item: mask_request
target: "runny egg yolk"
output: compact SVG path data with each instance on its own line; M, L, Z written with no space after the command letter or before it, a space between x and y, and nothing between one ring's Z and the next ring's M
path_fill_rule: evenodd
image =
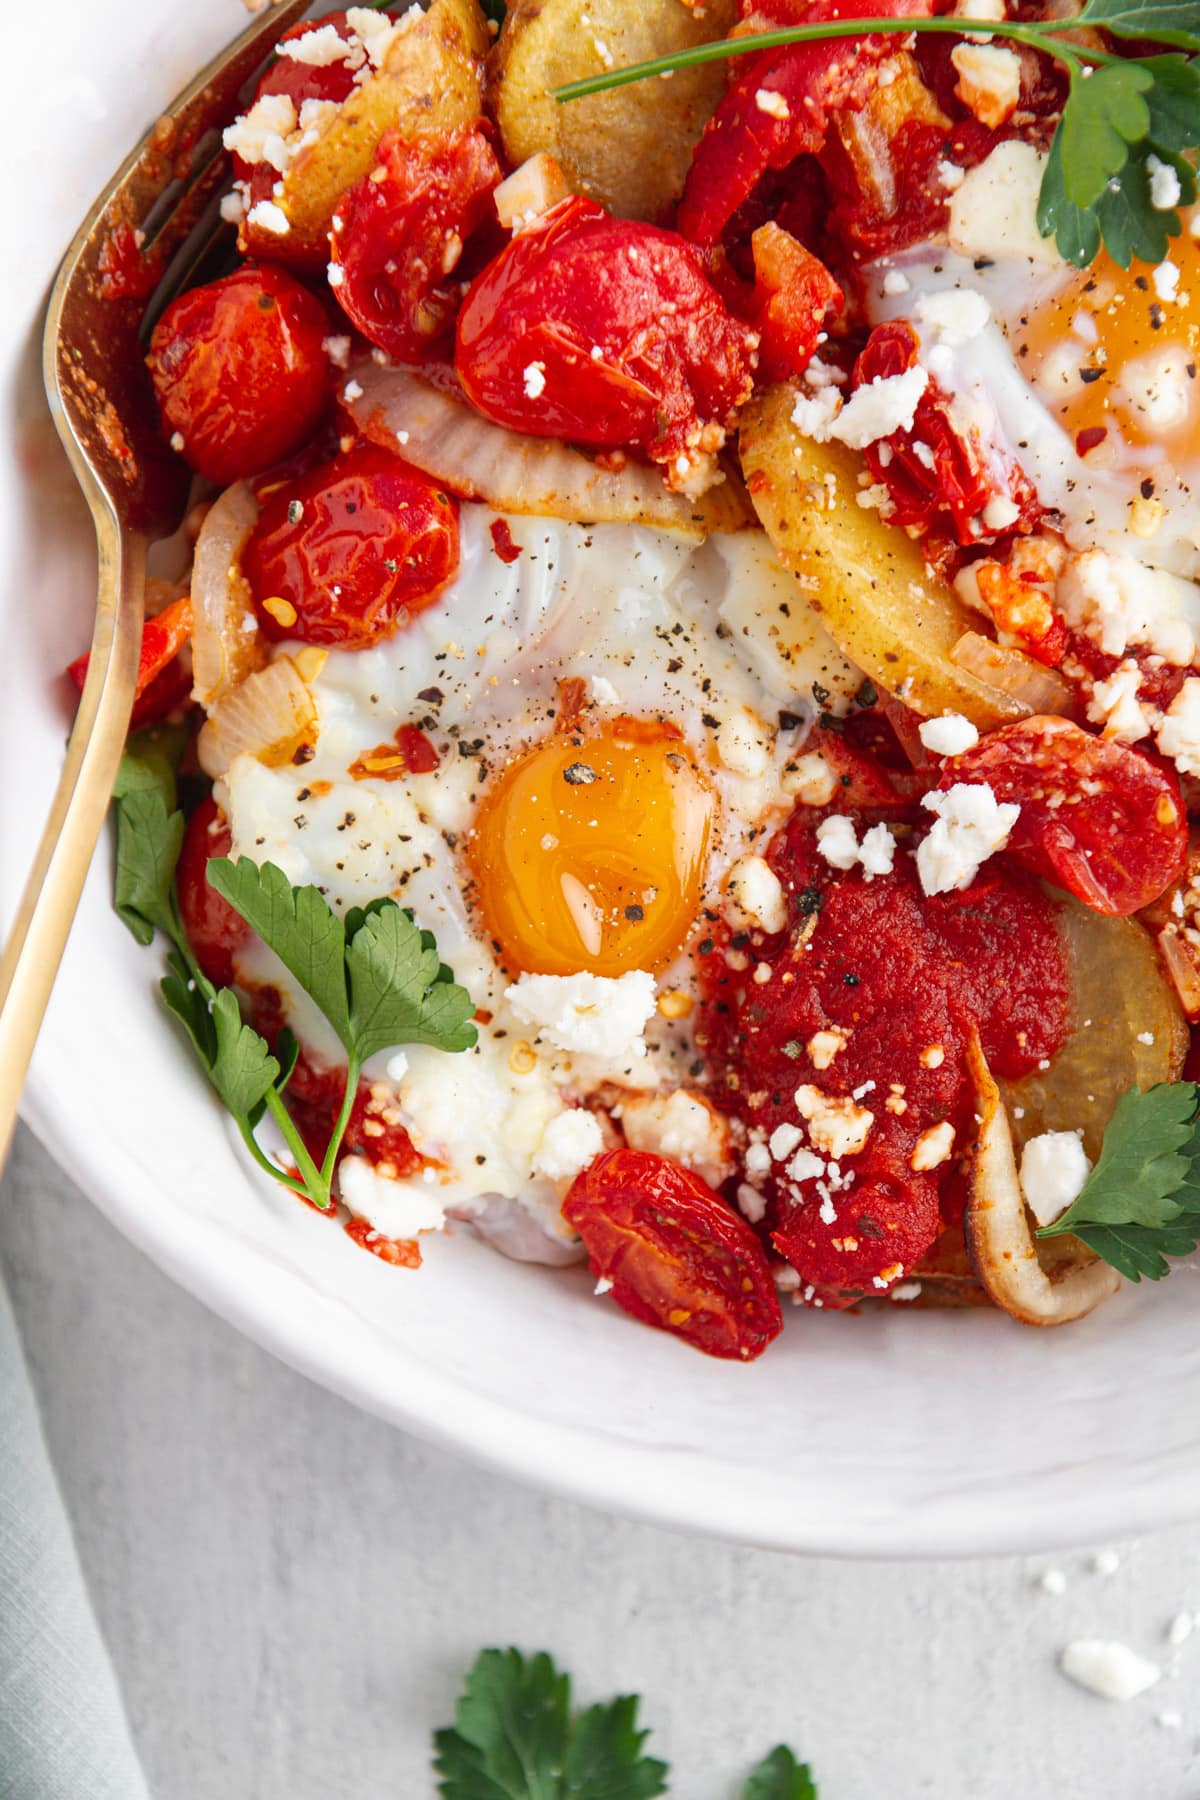
M1158 268L1137 261L1124 271L1104 251L1050 300L1021 318L1014 338L1021 367L1074 440L1081 454L1094 453L1096 462L1150 467L1153 460L1137 454L1141 447L1162 445L1172 456L1194 445L1200 413L1200 241L1191 230L1200 225L1200 209L1185 220L1182 234L1170 240L1166 259Z
M617 719L597 734L559 733L531 747L503 773L481 804L467 852L487 933L498 943L504 965L515 973L566 974L583 971L612 978L638 968L656 972L671 962L687 939L700 905L715 808L713 789L674 727L632 719Z

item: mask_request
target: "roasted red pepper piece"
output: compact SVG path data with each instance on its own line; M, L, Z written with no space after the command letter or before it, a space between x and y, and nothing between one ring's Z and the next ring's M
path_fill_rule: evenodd
M829 320L841 311L845 299L841 289L822 261L778 225L767 222L753 233L752 246L756 279L752 318L760 333L759 362L761 373L768 382L794 379L808 366Z
M169 604L160 614L145 621L140 650L135 700L130 729L140 729L156 722L187 696L191 686L188 672L174 661L191 636L193 617L191 597L187 594ZM91 657L88 651L70 663L66 672L82 694Z

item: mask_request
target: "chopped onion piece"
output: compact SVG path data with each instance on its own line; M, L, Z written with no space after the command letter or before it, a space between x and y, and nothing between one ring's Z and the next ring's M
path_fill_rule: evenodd
M968 1053L981 1120L964 1223L967 1242L978 1276L996 1304L1023 1323L1040 1326L1058 1325L1078 1319L1117 1291L1121 1279L1116 1270L1096 1257L1075 1239L1064 1238L1047 1245L1045 1265L1033 1236L1021 1188L1006 1109L976 1039Z
M265 661L265 652L247 584L240 570L240 555L258 517L258 507L248 486L239 482L224 492L206 514L196 542L192 583L194 613L193 646L193 698L207 710L230 687L238 683Z
M197 752L203 770L215 780L224 775L238 755L247 754L272 767L293 761L300 750L315 743L317 735L317 709L310 690L290 656L283 654L264 668L252 672L237 686L225 689L198 736Z
M960 637L950 651L951 660L958 666L1028 707L1034 715L1050 714L1073 717L1078 708L1070 685L1057 673L1014 647L1002 645L975 632L967 632Z
M752 520L740 484L731 476L696 500L668 491L658 470L629 461L621 469L606 469L557 440L518 434L483 418L459 395L425 381L409 369L379 365L369 359L355 366L346 391L356 396L344 404L358 429L368 438L392 450L463 497L483 501L499 512L554 517L582 523L631 522L680 530L696 536L745 528Z

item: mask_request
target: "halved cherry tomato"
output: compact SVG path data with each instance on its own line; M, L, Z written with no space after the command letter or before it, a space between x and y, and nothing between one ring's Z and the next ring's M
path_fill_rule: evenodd
M232 841L229 823L210 795L199 805L189 821L176 870L176 883L183 926L201 969L215 987L230 986L234 980L233 953L252 935L250 926L207 882L208 859L228 856Z
M885 485L891 497L890 522L906 530L921 534L947 513L959 543L965 546L1015 532L1034 532L1043 515L1036 491L1016 460L998 442L984 442L974 427L965 433L955 424L954 399L931 378L916 407L911 428L898 430L867 446L865 457L873 479ZM902 374L917 364L919 340L908 321L895 321L875 328L856 362L853 375L855 389Z
M465 244L487 216L490 196L503 174L491 144L478 126L409 138L393 129L380 142L375 169L341 196L330 240L332 261L342 272L334 291L336 299L353 324L397 361L411 363L428 358L451 331L462 290L452 278Z
M135 700L130 729L140 729L159 720L185 697L190 688L190 678L181 666L171 667L191 635L193 618L190 594L169 603L160 614L145 621L140 648ZM68 665L66 672L82 694L90 659L90 652L86 652Z
M459 561L458 503L426 477L386 451L371 445L360 445L295 480L280 483L264 498L260 515L243 555L243 565L265 633L273 639L297 638L305 642L362 649L395 631L413 614L428 606L455 576Z
M1019 802L1021 810L1006 847L1009 854L1028 868L1070 892L1097 913L1125 917L1150 904L1181 873L1187 857L1188 825L1179 781L1174 771L1124 746L1092 736L1068 720L1048 716L1031 718L989 733L974 749L944 763L941 788L960 782L988 783L1001 802Z
M860 109L875 82L875 65L896 50L895 38L876 35L802 44L750 58L750 68L735 81L715 112L694 155L677 221L680 232L693 243L712 247L766 172L785 168L800 156L820 151L835 113ZM933 10L929 0L814 0L810 4L770 8L789 24L882 16L925 16ZM779 96L764 109L759 94Z
M779 1302L765 1254L751 1227L698 1176L662 1155L621 1148L601 1155L574 1181L563 1204L563 1215L584 1240L593 1274L612 1283L613 1299L641 1321L674 1333L711 1356L748 1361L758 1356L783 1327Z
M329 362L322 345L330 325L322 304L291 275L268 265L246 264L229 275L180 295L166 310L153 333L148 362L165 433L196 471L222 485L254 475L300 448L321 419L329 394Z
M556 436L599 447L637 447L664 463L719 448L732 411L750 395L756 335L731 315L703 271L697 252L670 231L610 216L596 202L572 196L516 237L474 281L459 315L455 361L464 389L481 412L503 424L537 436Z
M775 223L766 223L753 233L752 243L756 280L752 316L761 336L759 359L761 372L770 382L794 378L808 366L830 315L839 313L844 303L843 291L820 259Z

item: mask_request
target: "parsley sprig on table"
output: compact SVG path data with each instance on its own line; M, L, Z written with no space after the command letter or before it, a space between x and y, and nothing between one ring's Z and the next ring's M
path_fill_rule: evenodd
M642 1752L649 1731L637 1727L638 1697L625 1695L577 1712L571 1708L571 1682L544 1651L526 1659L517 1649L487 1649L478 1656L457 1705L455 1726L434 1733L434 1764L442 1800L650 1800L667 1793L668 1765ZM782 1744L754 1768L741 1791L741 1800L819 1800L808 1769Z
M991 40L1007 39L1041 50L1068 72L1069 92L1051 147L1038 203L1038 225L1044 236L1054 236L1063 257L1080 267L1090 264L1103 244L1123 268L1134 258L1159 263L1183 225L1175 206L1158 208L1152 203L1152 157L1176 171L1182 204L1196 199L1196 174L1188 153L1200 149L1200 68L1194 58L1178 54L1125 57L1077 41L1077 34L1090 27L1120 38L1192 52L1200 51L1200 4L1195 0L1086 0L1079 14L1063 20L975 22L955 17L841 19L778 29L704 44L650 61L613 70L557 88L554 97L562 103L693 65L800 43L877 33L986 33Z
M1072 1233L1131 1281L1158 1280L1170 1272L1167 1259L1192 1254L1200 1241L1200 1095L1194 1083L1180 1081L1122 1095L1106 1130L1101 1154L1080 1195L1056 1221L1038 1233L1043 1238Z
M294 888L275 865L215 858L208 866L209 882L265 941L331 1025L348 1056L344 1101L319 1167L283 1104L283 1095L298 1058L296 1039L285 1027L273 1047L243 1020L234 990L215 987L200 969L183 927L174 875L184 836L184 815L176 808L174 768L166 748L136 741L126 750L114 790L116 824L115 909L140 944L149 945L160 931L171 945L161 992L164 1003L184 1028L209 1081L236 1122L248 1152L265 1172L321 1209L330 1207L337 1159L353 1109L363 1065L376 1052L396 1045L425 1044L451 1053L468 1049L476 1042L472 1000L439 958L433 937L389 898L337 917L316 887ZM261 1149L254 1132L269 1112L298 1173L284 1171Z

